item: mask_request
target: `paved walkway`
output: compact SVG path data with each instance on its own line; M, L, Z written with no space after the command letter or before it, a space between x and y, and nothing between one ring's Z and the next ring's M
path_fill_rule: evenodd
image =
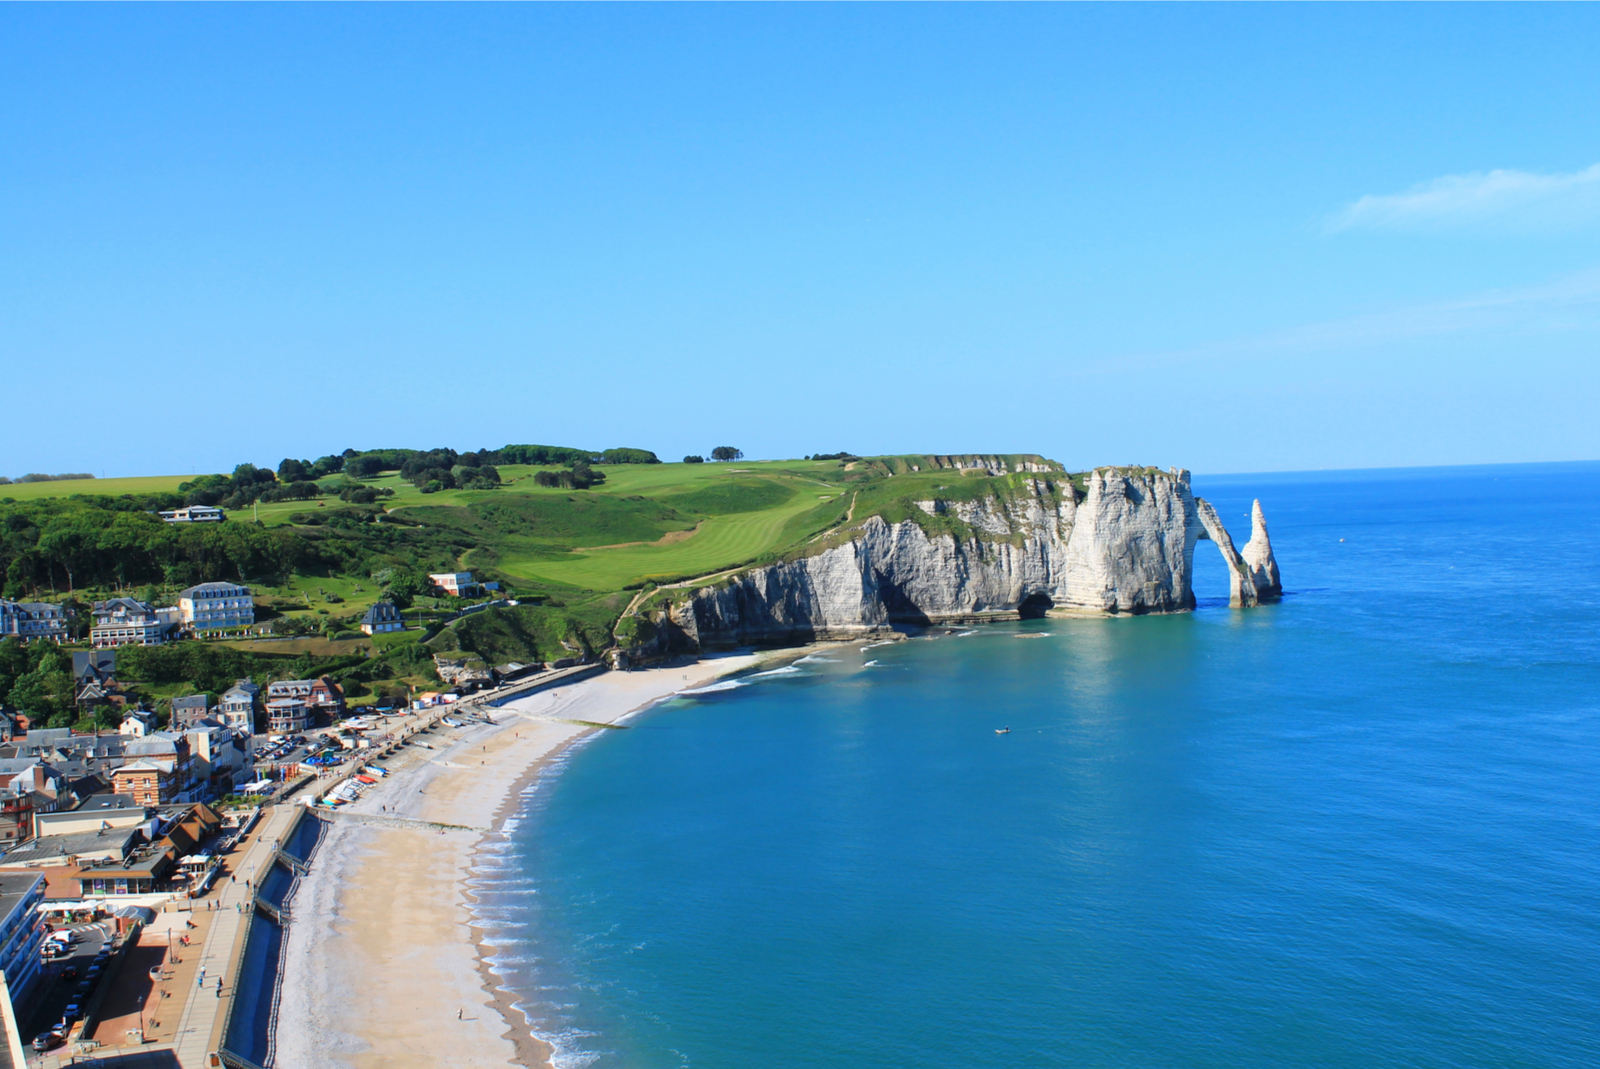
M219 912L213 914L211 928L199 958L199 965L207 977L221 977L225 985L232 982L237 956L243 952L244 938L253 914L253 892L248 885L258 884L272 863L276 848L296 813L296 806L285 804L272 807L264 817L262 827L242 859L230 866L236 879L221 887ZM182 1069L196 1069L206 1064L208 1054L220 1047L225 1008L231 1003L232 991L224 985L223 998L198 986L190 989L188 1002L179 1021L175 1047Z
M107 1043L88 1054L78 1054L75 1059L70 1048L61 1048L48 1057L29 1064L43 1067L104 1065L107 1069L201 1069L209 1064L209 1054L220 1047L226 1007L231 1003L234 971L253 912L253 892L248 888L267 873L277 845L300 808L289 803L268 808L243 853L227 858L234 881L225 881L206 899L220 903L216 910L206 913L207 929L204 944L184 951L186 971L204 969L207 986L185 985L186 1000L177 1018L174 1043L127 1047L113 1046L123 1038L107 1033L102 1040ZM218 976L223 979L222 997L218 998L215 981Z

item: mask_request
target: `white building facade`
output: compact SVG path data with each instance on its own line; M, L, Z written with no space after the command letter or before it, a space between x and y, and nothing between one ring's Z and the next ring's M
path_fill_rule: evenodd
M97 648L112 648L124 645L158 645L164 642L167 626L157 611L149 605L131 598L115 598L107 601L95 603L92 609L95 621L90 633L91 644Z
M182 627L197 633L228 630L254 625L254 605L250 589L237 584L222 582L211 582L189 587L178 594L178 606Z
M0 599L0 638L13 637L25 642L35 639L43 639L60 643L67 639L67 613L61 606L43 602L16 602Z

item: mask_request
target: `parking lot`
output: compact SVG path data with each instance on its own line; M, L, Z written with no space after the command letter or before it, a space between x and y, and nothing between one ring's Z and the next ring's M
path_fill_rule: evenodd
M111 920L92 924L69 925L62 930L72 931L75 941L68 956L42 962L36 994L25 1020L20 1022L25 1041L61 1022L68 1007L75 1004L82 1008L101 976L95 969L95 961L102 947L107 944L114 924Z
M280 778L279 770L288 765L298 766L301 772L313 772L338 766L359 755L359 751L344 748L339 741L339 725L317 729L275 743L269 735L257 735L252 742L256 777L264 779ZM386 735L399 730L401 725L415 722L415 716L367 717L373 727L361 734L379 745Z

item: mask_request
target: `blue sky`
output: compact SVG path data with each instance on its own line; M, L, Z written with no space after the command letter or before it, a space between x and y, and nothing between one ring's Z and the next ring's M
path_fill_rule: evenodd
M760 458L828 451L1041 451L1075 466L1138 462L1213 472L1600 458L1600 11L1592 6L930 6L8 5L0 10L0 390L0 472L88 470L114 475L214 469L382 445L481 447L516 442L652 448L669 459L729 442Z

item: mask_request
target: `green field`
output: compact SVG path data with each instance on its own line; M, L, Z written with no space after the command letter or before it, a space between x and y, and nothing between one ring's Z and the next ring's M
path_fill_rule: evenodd
M179 484L195 476L152 476L124 478L76 480L8 484L0 486L0 499L11 498L18 502L83 494L117 496L129 494L175 493Z

